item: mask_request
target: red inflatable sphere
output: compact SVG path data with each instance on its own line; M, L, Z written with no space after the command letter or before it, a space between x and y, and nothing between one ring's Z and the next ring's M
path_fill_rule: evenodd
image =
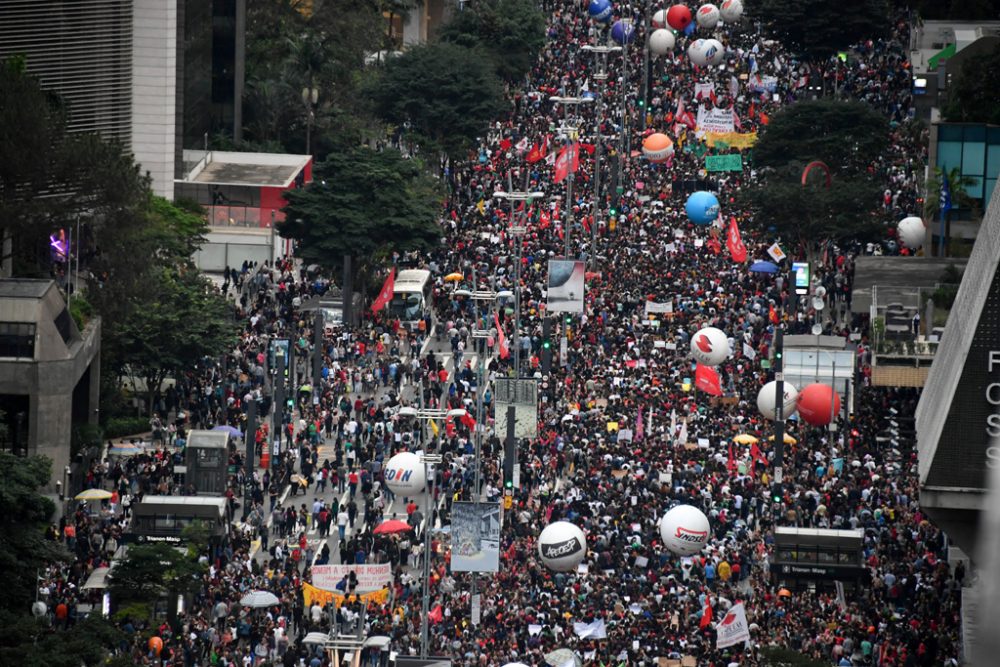
M797 407L799 415L804 421L813 426L824 426L830 424L832 415L839 413L841 406L840 396L828 385L815 383L807 386L800 391L797 400Z
M683 31L693 20L692 14L689 8L683 4L677 4L670 7L667 12L667 22L670 27L679 31Z

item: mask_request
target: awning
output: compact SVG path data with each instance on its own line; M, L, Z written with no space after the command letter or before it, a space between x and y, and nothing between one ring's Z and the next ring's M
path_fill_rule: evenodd
M82 588L82 590L88 590L95 589L102 590L107 588L108 582L107 580L111 567L97 567L90 575L87 581Z

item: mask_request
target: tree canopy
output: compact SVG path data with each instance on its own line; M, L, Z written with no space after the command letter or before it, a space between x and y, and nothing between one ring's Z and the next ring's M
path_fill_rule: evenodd
M800 54L816 57L825 57L846 49L860 41L877 38L886 33L890 24L890 8L888 0L843 0L839 2L803 2L799 0L758 0L753 3L746 3L751 16L762 23L767 32Z
M487 125L501 115L506 106L501 84L494 73L492 63L483 51L443 42L414 46L400 56L389 60L381 72L369 83L368 91L380 116L387 121L399 125L410 122L412 133L424 144L456 156L473 145L475 139L483 133Z
M440 209L440 194L437 181L425 174L419 161L405 159L395 150L376 151L366 148L357 148L350 152L334 153L316 167L314 181L303 189L290 191L287 196L289 203L283 210L287 218L276 226L282 237L296 239L296 252L304 261L332 269L339 267L344 255L368 258L389 252L431 248L440 238L441 230L437 220Z
M882 185L867 171L889 144L889 126L885 118L862 103L825 100L795 103L774 115L753 151L754 166L761 171L761 184L742 193L755 212L755 221L762 227L773 228L778 234L801 242L850 237L866 238L874 236L879 230L876 214ZM801 181L804 166L815 160L823 161L831 169L831 187L826 189L823 179L811 178L804 187Z
M440 40L472 48L482 48L493 63L498 76L507 81L513 82L522 78L536 63L538 54L545 42L545 17L534 0L480 0L463 11L455 13L451 19L443 28L440 35Z
M1000 44L984 57L970 57L963 63L959 77L950 87L947 101L941 109L946 120L954 122L1000 124L1000 106L997 102L997 92L1000 88Z

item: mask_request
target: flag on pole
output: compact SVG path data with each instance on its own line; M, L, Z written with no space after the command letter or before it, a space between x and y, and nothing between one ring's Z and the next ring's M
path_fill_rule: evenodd
M713 616L713 611L710 599L706 597L706 604L701 618L699 622L699 628L703 629L711 624Z
M565 179L571 173L575 173L579 166L579 147L577 143L573 142L562 149L556 159L554 182L558 183Z
M541 147L536 143L530 150L527 155L525 159L526 163L532 164L536 163L542 160L545 156L543 151Z
M500 357L502 359L506 359L510 356L509 345L505 336L504 330L499 320L498 314L494 311L494 322L498 332L498 345Z
M717 650L742 642L750 641L749 626L747 622L744 604L741 602L732 606L717 626Z
M767 250L768 255L776 262L781 262L786 256L786 255L778 243L773 243Z
M687 443L688 439L688 433L687 422L686 417L682 423L680 431L677 438L677 444L683 445Z
M440 429L435 420L431 419L429 422L431 429L435 438L440 434Z
M779 317L777 312L773 304L769 305L769 312L768 316L771 323L777 325L779 322Z
M467 412L458 418L461 422L461 423L471 430L475 428L476 424L475 419Z
M745 262L747 259L747 249L742 240L738 227L737 221L735 217L731 217L727 235L727 248L734 261L739 262Z
M450 417L445 419L446 434L448 438L453 438L455 435L455 425L453 420Z
M764 456L756 443L752 443L750 451L750 455L752 460L756 462L759 462L766 467L769 463L768 459Z
M634 441L638 442L642 441L644 437L643 407L640 404L636 420L635 433Z
M948 174L942 170L940 194L940 209L943 216L945 214L953 208L950 190L950 185L948 179Z
M391 301L394 289L395 272L395 268L393 268L383 284L379 294L371 306L372 312L376 313L380 311Z
M527 137L524 137L517 143L515 147L518 152L522 154L529 149L529 142Z
M721 388L721 380L718 373L714 368L698 363L696 367L695 376L695 387L713 396L721 396L723 392Z

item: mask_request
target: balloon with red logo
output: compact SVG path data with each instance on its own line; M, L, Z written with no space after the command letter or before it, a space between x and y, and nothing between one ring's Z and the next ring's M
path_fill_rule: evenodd
M765 384L758 393L757 400L758 409L763 416L770 420L776 420L777 390L777 381L772 381ZM796 411L798 392L795 386L786 380L783 384L784 399L782 403L783 409L783 418L788 418Z
M667 16L667 10L662 9L655 12L652 17L651 22L654 29L662 29L668 27Z
M800 391L797 400L797 407L800 417L809 424L815 426L824 426L830 423L834 415L840 411L841 405L839 394L830 386L818 383L814 383L807 386Z
M587 548L585 534L579 527L572 523L564 521L557 521L550 524L543 529L538 539L538 554L544 565L554 571L561 572L574 571L586 556Z
M738 22L742 16L743 10L742 0L724 0L720 7L720 12L722 20L728 23Z
M644 139L642 147L643 154L650 162L659 163L667 161L674 153L674 146L672 140L664 134L660 133L653 133Z
M692 357L698 362L707 366L717 366L728 358L730 351L728 338L724 332L714 327L706 327L699 330L692 336L690 345Z
M711 3L700 6L696 13L696 20L699 27L707 29L711 29L716 27L720 18L720 12L717 6Z
M693 18L690 10L685 4L677 4L672 6L667 10L666 19L668 25L675 30L684 31L691 22Z
M384 476L386 484L393 493L404 496L412 496L423 492L426 481L424 464L420 457L410 452L400 452L389 459L385 466Z
M702 511L692 505L678 505L667 512L660 521L660 534L666 548L671 552L680 556L691 556L701 551L707 543L710 532L709 520Z

